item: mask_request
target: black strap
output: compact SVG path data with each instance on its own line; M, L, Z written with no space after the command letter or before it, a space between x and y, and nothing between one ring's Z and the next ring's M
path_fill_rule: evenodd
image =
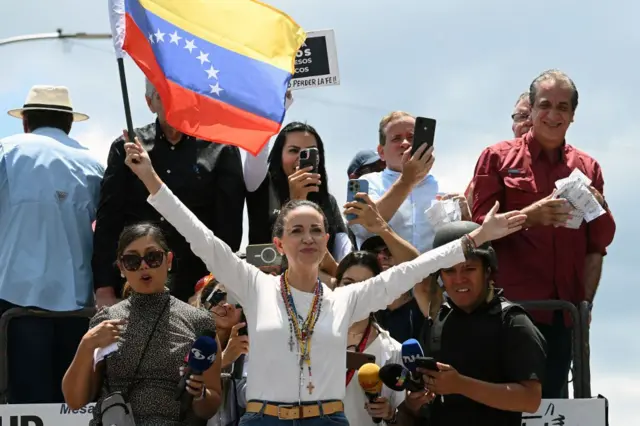
M146 354L149 345L152 338L155 333L158 324L169 304L172 296L169 296L162 309L155 321L151 332L148 337L143 349L142 353L135 370L130 383L126 390L123 394L125 401L129 401L129 396L134 387L138 384L139 380L135 380L138 374L141 367L142 362ZM111 393L111 390L108 381L107 367L106 364L108 358L105 359L104 381L107 393Z

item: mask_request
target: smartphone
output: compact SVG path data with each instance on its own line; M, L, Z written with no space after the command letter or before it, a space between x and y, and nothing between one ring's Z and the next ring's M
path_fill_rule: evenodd
M434 119L422 117L416 117L416 119L413 137L412 152L412 156L423 144L427 144L427 149L433 146L434 142L436 126L436 120Z
M347 369L353 370L357 370L363 365L369 363L375 363L375 356L370 354L357 352L347 351L346 354L347 360L346 365L347 363Z
M369 182L364 179L359 179L355 180L348 180L347 197L347 202L357 201L362 202L364 201L356 198L356 193L369 193ZM348 221L355 219L357 217L353 214L347 214L346 217Z
M299 154L299 168L301 169L306 168L310 166L314 168L309 173L318 173L319 161L319 152L317 148L314 147L301 150Z
M251 264L257 267L266 266L281 265L282 257L273 244L260 244L256 245L248 245L246 249L246 261Z
M439 371L436 360L434 358L430 357L416 357L415 360L417 367L428 370L435 371Z
M246 324L245 326L241 328L238 332L239 337L240 336L244 336L248 335L248 332ZM241 313L241 315L240 322L243 323L247 324L247 321L243 310ZM240 305L236 305L236 308L240 308L241 307Z

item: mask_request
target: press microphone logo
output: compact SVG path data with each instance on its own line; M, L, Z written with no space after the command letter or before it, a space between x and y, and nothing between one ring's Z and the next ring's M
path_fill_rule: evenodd
M205 355L198 349L197 348L193 348L192 347L191 352L194 358L198 360L202 360L205 359Z
M208 361L213 363L215 360L215 353L212 354L207 357L207 359Z
M403 355L402 358L405 365L410 363L414 363L416 359L416 355Z

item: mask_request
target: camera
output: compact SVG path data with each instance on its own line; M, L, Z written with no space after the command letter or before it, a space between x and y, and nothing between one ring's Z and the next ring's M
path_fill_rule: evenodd
M273 244L262 244L258 245L249 245L246 249L246 260L251 264L258 267L264 266L281 265L282 257Z

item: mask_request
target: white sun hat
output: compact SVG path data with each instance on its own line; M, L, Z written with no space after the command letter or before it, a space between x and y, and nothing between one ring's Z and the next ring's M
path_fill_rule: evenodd
M73 115L73 119L75 122L88 120L89 116L85 114L73 111L71 100L69 94L68 88L61 86L36 85L31 88L28 94L25 102L22 108L9 110L8 114L13 117L21 119L23 111L38 110L44 110L64 112L69 113Z

